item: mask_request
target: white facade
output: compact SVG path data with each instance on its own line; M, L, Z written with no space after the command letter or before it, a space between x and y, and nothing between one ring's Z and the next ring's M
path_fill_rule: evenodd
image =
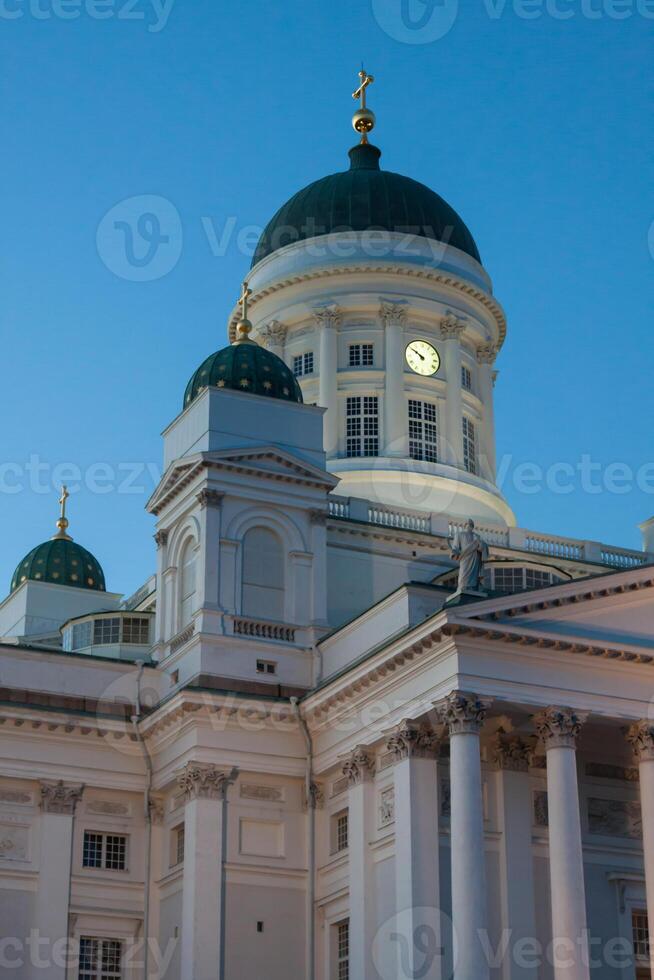
M376 256L365 236L342 234L290 245L260 261L249 278L255 335L298 372L305 405L223 388L206 388L164 432L164 477L147 506L156 520L156 574L133 598L26 580L0 607L0 970L16 980L287 980L397 980L420 977L430 980L634 980L652 976L645 936L654 915L654 580L651 521L643 525L644 553L521 529L495 484L493 360L505 337L505 320L485 270L468 255L422 238L409 254L397 236ZM448 605L456 575L449 539L470 515L489 545L488 596ZM412 373L404 352L415 339L432 344L441 360L435 375ZM347 425L363 398L373 399L369 426ZM418 415L412 403L433 406L433 415Z

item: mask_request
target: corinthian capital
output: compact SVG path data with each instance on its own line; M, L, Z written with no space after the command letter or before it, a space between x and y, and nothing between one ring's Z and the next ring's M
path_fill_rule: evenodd
M206 765L190 762L184 768L177 776L178 785L185 795L186 800L201 799L221 799L229 783L233 781L234 773L230 774L212 765Z
M573 709L550 706L534 717L534 723L538 737L544 744L547 749L554 747L576 747L576 741L586 717L585 715L576 713Z
M498 769L519 772L527 772L529 767L534 747L526 740L518 736L509 735L498 733L493 744L493 760Z
M442 701L435 704L437 710L441 719L448 727L450 735L465 733L479 733L482 727L491 703L489 699L482 699L473 693L458 691L454 691Z
M365 780L371 778L375 767L374 758L368 749L358 745L345 760L342 766L342 770L350 785L356 785Z
M277 320L272 320L258 328L258 333L263 342L263 345L268 348L275 347L283 347L284 345L288 329L286 325Z
M313 310L313 315L317 325L324 328L331 329L336 329L341 325L342 315L340 309L335 303L329 306Z
M380 308L380 316L384 327L394 324L398 324L403 327L405 326L407 317L406 309L403 305L382 300Z
M197 493L196 498L202 509L209 507L215 507L220 506L224 498L224 493L209 488L205 488Z
M496 358L498 352L496 347L490 343L485 345L481 345L476 348L476 358L479 364L493 364Z
M438 753L440 742L439 734L431 728L419 725L414 722L405 720L391 733L387 736L386 749L393 754L396 762L408 758L434 758Z
M41 810L46 813L63 814L74 814L76 806L82 796L84 785L67 785L61 780L57 782L40 782Z
M457 339L461 337L466 325L466 320L449 311L445 316L441 318L439 326L441 339L445 340L450 339Z
M647 720L642 720L630 727L627 733L627 740L631 744L636 755L639 761L654 761L654 723Z

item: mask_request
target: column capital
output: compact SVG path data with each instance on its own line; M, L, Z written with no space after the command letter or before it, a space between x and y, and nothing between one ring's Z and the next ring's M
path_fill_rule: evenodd
M375 765L374 756L368 748L361 746L357 746L344 760L342 766L342 772L346 777L350 786L357 785L362 782L371 779L375 769Z
M441 739L440 733L429 727L409 720L403 720L394 730L387 734L386 743L386 750L393 754L394 761L398 762L408 758L434 758L438 755Z
M221 505L224 498L224 493L208 488L204 488L196 495L196 499L200 505L201 509L205 509L207 507L217 507Z
M495 737L492 748L492 757L497 769L518 772L528 772L533 752L533 745L521 736L498 733Z
M481 731L488 709L493 701L489 699L483 699L474 693L459 691L453 691L444 700L433 703L440 718L448 727L450 736L465 733L477 734Z
M441 318L439 325L440 338L443 340L459 339L463 333L465 329L467 321L450 311L446 315Z
M646 720L641 720L630 727L627 732L626 737L632 747L639 762L648 761L654 761L654 722Z
M169 531L167 530L160 529L153 535L154 539L157 549L158 549L166 545L169 535Z
M324 526L327 524L329 514L327 510L314 509L314 510L309 511L309 517L311 524L315 525Z
M237 774L236 769L229 773L215 766L189 762L177 775L177 784L184 793L186 801L197 799L211 799L215 800L222 799L230 783L234 781Z
M57 782L51 782L41 781L40 786L40 804L42 812L47 813L73 815L77 805L82 797L84 785L67 785L61 780Z
M497 356L498 350L494 345L490 344L480 345L476 348L476 359L479 364L493 364Z
M258 328L258 334L266 348L277 347L283 347L285 343L288 327L280 321L274 319Z
M406 307L401 304L382 300L380 306L380 317L385 328L391 325L398 325L402 327L406 326L407 314Z
M164 800L160 797L150 796L148 803L150 818L153 824L160 825L164 822L165 813Z
M306 788L303 794L303 809L323 809L325 801L325 796L323 787L319 782L312 781L309 788L308 800L306 797Z
M534 716L534 723L538 737L544 744L546 749L561 747L576 748L576 740L587 717L586 713L579 713L570 708L550 706Z
M336 329L341 325L342 315L340 308L335 304L332 305L312 310L313 316L317 326L329 329Z

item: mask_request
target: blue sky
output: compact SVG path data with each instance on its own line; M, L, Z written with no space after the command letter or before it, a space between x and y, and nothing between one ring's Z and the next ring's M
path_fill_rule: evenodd
M652 157L653 0L452 0L272 1L247 4L221 0L0 0L0 59L4 96L3 209L0 316L3 338L2 432L0 484L3 531L0 583L7 583L20 556L53 532L61 475L76 489L69 505L72 535L98 556L111 589L130 593L154 568L153 524L144 510L161 458L160 432L179 410L187 378L206 355L225 343L225 322L250 261L245 245L285 199L310 180L344 167L353 141L351 93L361 61L377 76L369 99L379 119L374 141L383 149L383 165L431 185L460 212L472 230L510 323L496 390L497 451L507 473L503 488L522 526L638 548L637 523L654 514L652 319L654 292ZM164 197L181 231L170 237L174 268L154 281L131 281L103 236L103 216L128 198ZM572 491L557 494L523 467L535 463Z

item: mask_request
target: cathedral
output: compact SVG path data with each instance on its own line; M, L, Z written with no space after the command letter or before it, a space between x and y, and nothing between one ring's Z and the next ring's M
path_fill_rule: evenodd
M369 140L376 118L367 104L372 77L361 71L353 121L358 138L340 172L314 180L285 203L267 224L228 326L229 343L180 380L179 412L163 432L163 477L146 506L153 519L152 574L130 598L104 577L101 562L75 539L74 510L63 487L55 532L21 559L0 609L0 976L25 980L646 980L654 964L649 939L654 911L654 518L643 523L643 551L524 529L497 487L493 405L496 357L507 337L507 322L470 230L452 207L428 186L383 168L381 151Z

